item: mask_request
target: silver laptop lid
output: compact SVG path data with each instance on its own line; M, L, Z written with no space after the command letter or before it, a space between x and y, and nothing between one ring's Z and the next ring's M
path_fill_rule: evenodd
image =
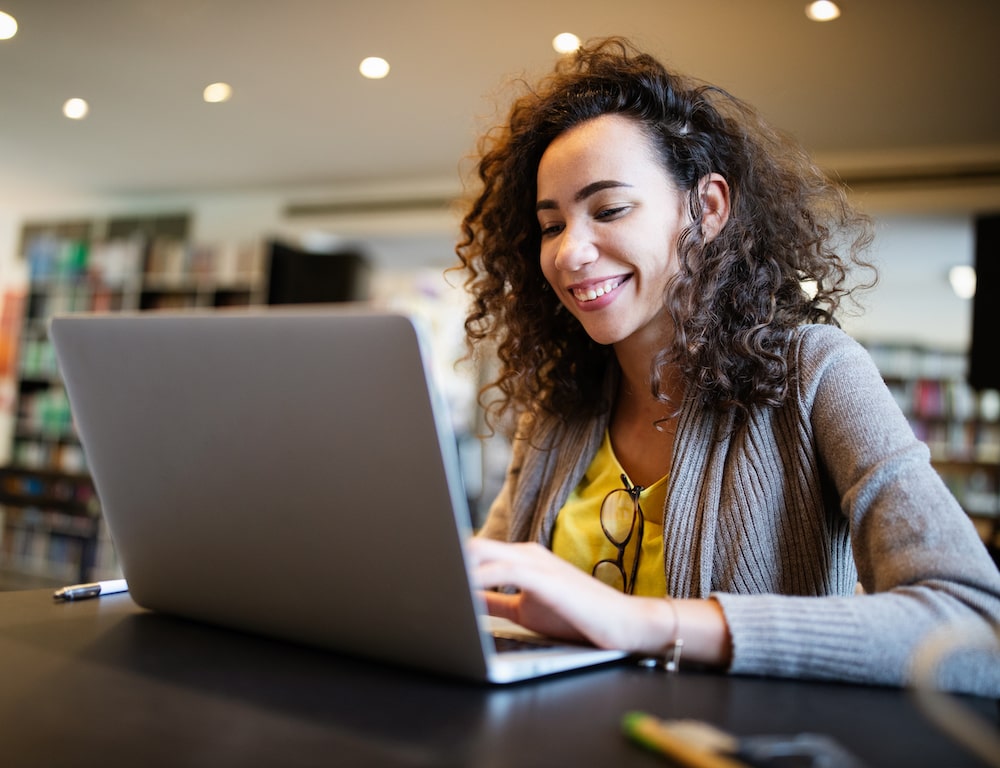
M400 315L353 307L323 310L73 316L55 317L50 328L74 415L111 535L133 598L147 608L379 659L474 678L486 677L483 642L476 623L477 599L469 588L461 543L471 528L451 429L423 363L424 346L411 319Z

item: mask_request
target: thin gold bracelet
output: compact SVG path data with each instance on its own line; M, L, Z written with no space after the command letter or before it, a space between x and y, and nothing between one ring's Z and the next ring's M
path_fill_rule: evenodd
M652 669L662 669L668 673L675 673L679 671L680 660L684 643L683 639L678 637L680 629L679 615L673 598L665 597L669 604L674 618L674 624L671 641L666 647L666 652L662 657L658 656L643 657L639 661L640 666Z
M663 661L663 665L666 672L671 673L678 673L681 656L684 643L683 639L679 637L680 631L680 623L679 614L673 598L667 596L667 600L672 612L674 621L673 637L671 643L667 647L667 653Z

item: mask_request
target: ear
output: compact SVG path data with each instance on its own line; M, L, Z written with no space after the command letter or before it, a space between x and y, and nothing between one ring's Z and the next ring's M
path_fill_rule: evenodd
M702 234L705 242L710 242L718 236L728 220L730 208L730 192L728 184L724 177L716 173L712 173L699 180L699 193L702 206Z

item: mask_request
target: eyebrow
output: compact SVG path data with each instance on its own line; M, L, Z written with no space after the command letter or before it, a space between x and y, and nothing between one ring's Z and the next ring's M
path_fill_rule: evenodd
M599 180L586 185L577 192L574 197L574 202L581 202L596 193L602 190L612 188L629 188L633 185L614 180ZM558 206L555 200L549 199L538 200L536 207L536 211L557 209Z

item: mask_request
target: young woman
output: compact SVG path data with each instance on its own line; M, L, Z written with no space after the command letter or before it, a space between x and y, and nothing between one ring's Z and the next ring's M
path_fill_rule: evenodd
M482 189L464 220L458 251L474 301L465 325L471 342L493 341L500 364L494 415L516 415L512 461L502 490L469 550L490 611L547 634L672 659L682 644L685 659L747 673L904 685L914 652L931 631L951 622L991 634L1000 619L1000 576L969 520L941 482L865 351L838 328L835 316L849 290L845 279L871 240L869 223L795 144L764 125L751 108L718 89L688 82L621 40L607 40L562 61L551 76L514 103L507 125L485 137L478 166ZM958 654L941 668L942 686L1000 696L1000 672L980 655Z

